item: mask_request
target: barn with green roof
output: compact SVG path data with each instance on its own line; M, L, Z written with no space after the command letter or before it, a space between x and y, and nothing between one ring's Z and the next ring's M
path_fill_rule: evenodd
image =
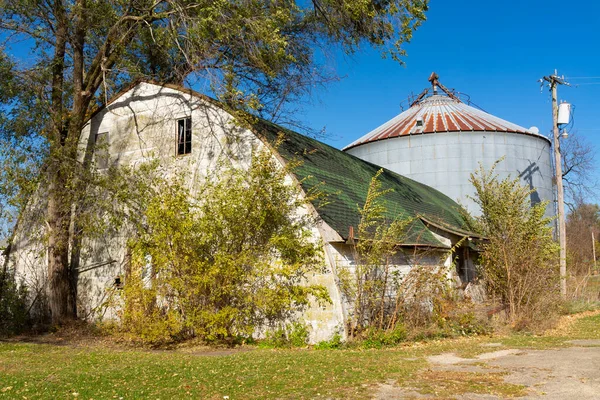
M186 88L148 82L138 82L123 91L93 114L82 133L81 152L96 152L98 168L114 165L136 166L151 159L158 159L168 177L185 170L190 187L210 175L224 156L236 167L248 167L253 152L267 148L281 164L293 162L297 164L289 178L304 194L316 187L326 195L327 201L308 205L300 211L316 216L317 224L312 230L315 241L322 243L325 265L323 271L310 277L309 281L322 285L327 289L332 303L311 305L301 317L310 328L311 341L329 340L335 332L345 336L344 329L352 312L352 303L340 287L339 270L344 269L352 271L356 263L353 246L360 217L359 209L364 205L371 179L382 168L318 141L260 119L252 118L250 124L241 124L218 102ZM385 196L388 220L407 219L411 221L398 245L400 250L394 262L394 269L404 275L415 265L447 268L449 276L457 281L469 281L473 276L473 242L480 238L469 230L459 205L437 190L383 168L379 178L383 189L390 190ZM81 262L78 284L80 315L88 319L116 317L119 311L98 313L106 299L106 294L127 271L127 232L116 232L112 237L92 243L93 254ZM29 227L25 221L15 233L9 257L19 279L27 283L33 293L48 267L42 245L31 240L31 229L44 230L45 226ZM103 150L94 145L100 142Z

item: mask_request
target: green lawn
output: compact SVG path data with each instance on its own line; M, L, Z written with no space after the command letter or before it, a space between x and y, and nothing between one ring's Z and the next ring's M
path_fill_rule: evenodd
M407 360L407 354L400 350L330 351L286 350L256 350L225 356L202 356L170 352L116 351L29 344L0 344L0 398L60 398L76 396L87 399L123 398L128 399L142 398L165 399L186 397L223 399L227 395L230 399L247 398L313 398L321 396L360 397L368 390L362 384L407 376L423 365L423 360Z
M88 399L158 399L187 398L208 399L297 398L368 398L374 384L390 380L409 381L419 376L418 371L426 365L426 355L452 351L468 357L491 349L480 345L487 342L499 342L511 347L556 347L566 345L565 341L571 338L600 338L600 314L580 319L563 334L555 337L515 335L507 337L483 337L429 342L390 349L372 350L276 350L254 349L226 355L202 355L173 351L157 352L48 345L0 342L0 398L37 399L75 398Z

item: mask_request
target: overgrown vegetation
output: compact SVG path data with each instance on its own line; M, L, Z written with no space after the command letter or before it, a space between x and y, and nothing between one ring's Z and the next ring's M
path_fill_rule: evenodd
M324 287L309 283L310 276L324 268L320 244L314 241L311 230L314 222L309 213L301 213L308 201L298 193L296 187L285 182L291 167L279 167L268 152L262 151L254 155L249 169L228 167L221 169L198 186L193 194L181 181L164 182L144 210L144 225L130 242L131 260L121 295L123 307L121 312L122 329L147 343L158 344L196 337L208 341L235 341L251 337L254 332L280 328L313 300L324 302L330 300Z
M600 235L600 207L595 204L590 204L580 203L573 206L567 216L566 224L567 244L567 261L569 274L573 276L584 277L596 272L596 264L594 256L596 242Z
M7 335L13 335L19 333L27 327L29 320L28 309L26 301L27 295L27 289L24 285L18 286L13 274L9 270L6 261L0 271L0 336Z
M490 297L504 306L509 323L516 328L533 328L541 322L551 319L552 314L558 311L559 303L557 245L552 236L552 218L545 217L547 202L543 202L532 205L530 199L531 189L521 185L518 178L500 180L493 170L498 163L489 171L485 171L482 166L469 179L476 189L476 196L472 199L481 207L481 216L474 219L475 226L488 240L481 245L481 263L480 274L487 288Z
M258 345L262 348L294 348L305 347L308 345L310 332L307 326L300 322L293 322L291 323L281 323L278 328L269 330L266 333L265 338L259 341Z
M409 339L420 339L428 337L441 337L484 333L488 329L482 321L477 319L470 308L461 306L463 301L458 299L449 279L450 271L444 266L452 251L433 253L440 257L436 265L426 264L423 260L431 255L427 251L415 248L409 253L399 245L407 242L407 232L412 221L401 217L392 221L386 220L387 207L384 196L390 191L382 188L379 179L380 170L371 180L365 203L359 210L361 217L353 247L354 265L338 268L343 292L351 304L348 326L349 339L360 343L362 347L375 348L391 346ZM321 347L331 347L325 341Z
M573 310L598 308L600 304L600 279L598 267L596 260L596 250L600 244L597 240L600 236L600 207L596 204L587 204L580 201L570 207L570 211L567 216L566 227L567 251L567 271L568 275L567 286L567 303L564 308L568 311Z
M355 267L353 271L348 269L342 270L343 288L348 298L353 300L352 314L348 322L350 336L360 335L364 331L368 329L383 330L395 330L397 323L403 323L398 318L400 314L401 298L397 290L401 282L401 277L395 266L394 258L399 252L398 244L402 242L405 230L410 221L406 219L398 219L390 222L385 219L386 206L383 196L391 190L382 190L379 176L383 170L379 170L377 174L371 180L364 206L359 209L361 217L357 232L356 242L353 247L354 253Z
M27 198L23 194L30 186L27 179L14 179L26 173L42 180L45 188L43 209L48 283L48 304L54 324L76 318L77 306L75 288L78 246L73 244L82 239L75 226L81 197L87 194L86 174L89 164L81 161L79 148L82 129L93 112L134 80L142 78L169 83L191 82L211 92L234 113L240 110L271 119L286 114L290 120L297 110L288 107L316 87L337 78L324 64L323 49L351 54L366 44L379 48L386 54L399 61L405 55L402 45L411 39L413 32L425 19L427 0L394 0L375 3L355 0L332 1L326 0L274 2L270 1L244 1L182 0L163 2L140 0L133 6L127 2L56 1L49 5L37 2L0 0L0 102L0 155L8 154L17 158L0 157L0 197ZM25 47L30 57L22 60L8 56L16 49Z

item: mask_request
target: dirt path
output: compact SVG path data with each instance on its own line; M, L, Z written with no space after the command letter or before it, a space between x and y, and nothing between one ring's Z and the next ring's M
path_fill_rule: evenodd
M554 400L575 399L579 400L600 399L600 340L572 340L573 347L544 350L517 350L513 349L494 351L481 354L473 359L461 358L452 353L447 353L429 357L429 368L421 372L416 380L404 384L413 388L400 387L391 381L380 386L375 396L378 400L399 399L448 399L469 400L513 398Z

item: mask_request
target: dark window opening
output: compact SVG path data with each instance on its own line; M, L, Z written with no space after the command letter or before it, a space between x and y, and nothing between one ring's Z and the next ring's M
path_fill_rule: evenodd
M457 254L456 263L458 272L462 282L465 284L473 281L477 278L475 266L473 262L472 253L468 246L462 246L457 250Z
M192 140L191 117L181 119L177 120L177 155L182 155L191 153Z
M123 289L123 282L121 276L116 276L114 280L114 286L118 289Z

